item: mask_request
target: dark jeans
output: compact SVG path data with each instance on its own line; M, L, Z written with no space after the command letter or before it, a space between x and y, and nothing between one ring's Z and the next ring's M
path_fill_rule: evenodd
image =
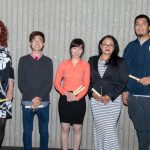
M40 150L48 150L48 139L49 135L48 131L49 115L49 105L43 108L40 108L34 111L30 109L28 109L23 106L22 105L23 115L23 138L24 150L32 150L32 137L33 125L34 115L37 114L38 120L38 124L40 136Z
M130 93L128 103L128 109L129 115L130 117L133 122L135 128L137 132L137 134L139 145L139 150L149 150L150 138L150 97L142 97L132 96Z

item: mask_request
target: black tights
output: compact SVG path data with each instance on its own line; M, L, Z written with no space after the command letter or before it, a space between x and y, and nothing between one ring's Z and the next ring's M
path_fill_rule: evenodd
M4 118L0 118L0 148L1 150L1 146L4 138L5 130L6 120L8 119Z

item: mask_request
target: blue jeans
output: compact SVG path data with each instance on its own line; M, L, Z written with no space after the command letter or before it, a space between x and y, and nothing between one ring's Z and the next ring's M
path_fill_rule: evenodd
M23 116L23 138L24 150L32 150L32 137L33 125L34 115L36 114L38 118L38 124L40 136L40 150L48 150L48 141L49 135L48 131L49 115L49 105L47 106L46 107L37 109L34 111L30 109L25 108L25 106L22 106Z

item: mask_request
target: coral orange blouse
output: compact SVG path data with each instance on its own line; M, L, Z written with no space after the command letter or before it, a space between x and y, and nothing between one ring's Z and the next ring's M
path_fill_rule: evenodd
M71 60L71 59L67 60L66 60L60 63L57 70L54 82L55 89L56 88L63 96L65 92L70 91L74 91L81 85L85 87L84 90L80 92L77 96L77 97L79 100L87 93L90 81L90 69L89 65L86 61L79 59L78 63L74 66Z

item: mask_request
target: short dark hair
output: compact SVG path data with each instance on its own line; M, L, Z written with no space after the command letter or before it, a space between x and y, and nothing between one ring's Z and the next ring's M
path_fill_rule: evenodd
M73 39L70 45L70 57L71 55L71 48L76 47L80 47L81 46L83 50L83 52L81 56L85 53L84 52L85 45L83 40L79 38L74 38L76 39Z
M102 54L102 50L100 46L101 43L102 45L102 43L106 38L110 38L114 43L114 49L111 55L109 60L108 61L107 63L106 61L106 65L111 64L109 63L116 65L117 57L118 59L119 50L119 46L118 42L115 37L114 37L111 35L107 35L105 36L100 40L98 45L99 55L100 57Z
M144 18L147 20L148 26L150 26L150 19L147 15L143 14L141 14L137 16L134 21L134 26L135 24L137 19Z
M34 31L30 34L29 38L29 42L33 42L31 41L33 40L35 36L39 36L42 37L44 44L45 42L45 38L44 33L43 33L40 31Z

